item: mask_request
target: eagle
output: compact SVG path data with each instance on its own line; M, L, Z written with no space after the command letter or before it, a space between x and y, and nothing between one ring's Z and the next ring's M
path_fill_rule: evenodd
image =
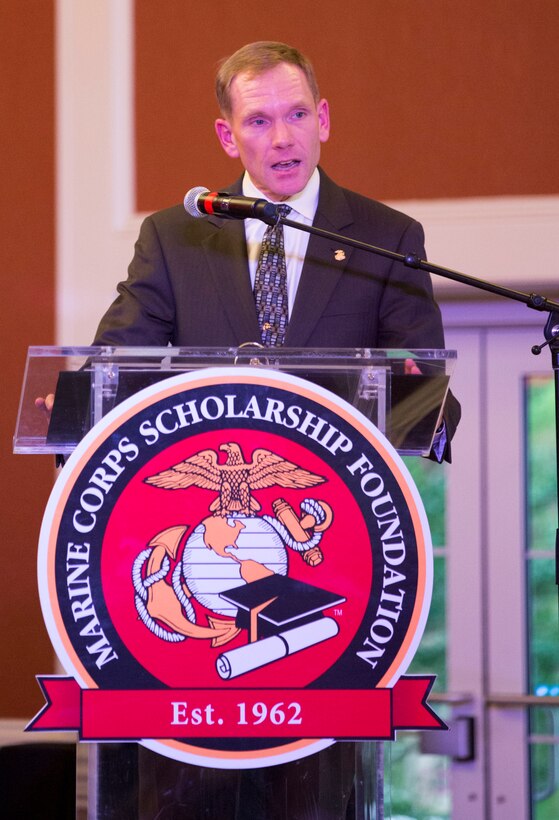
M294 464L267 449L257 449L252 453L252 462L245 462L240 446L234 442L221 444L219 450L228 454L225 463L219 464L217 451L211 450L203 450L167 469L145 479L146 483L164 489L185 489L192 486L217 491L219 495L210 506L210 511L217 516L227 517L233 513L242 516L252 516L262 507L252 495L252 491L275 486L286 488L301 489L323 483L326 479Z

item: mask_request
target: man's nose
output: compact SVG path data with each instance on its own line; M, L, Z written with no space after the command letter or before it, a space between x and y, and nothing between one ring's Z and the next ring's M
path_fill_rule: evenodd
M273 137L273 145L280 147L285 147L291 145L293 141L292 136L291 129L289 125L283 121L279 121L274 124Z

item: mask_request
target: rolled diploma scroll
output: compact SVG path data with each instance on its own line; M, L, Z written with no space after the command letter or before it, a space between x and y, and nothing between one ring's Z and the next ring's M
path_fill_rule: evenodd
M277 635L265 638L221 654L216 661L216 669L222 679L228 680L261 667L304 649L329 639L337 635L339 631L338 623L330 617L324 617L310 623L282 632Z

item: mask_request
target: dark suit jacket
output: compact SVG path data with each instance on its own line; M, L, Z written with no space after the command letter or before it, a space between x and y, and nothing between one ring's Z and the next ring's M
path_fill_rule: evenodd
M94 343L107 345L237 346L260 338L249 273L243 221L213 217L191 218L180 205L149 216L142 225L127 280L118 285L119 296L102 319ZM444 337L439 309L434 300L430 275L389 259L311 235L300 281L285 340L285 347L444 348ZM414 252L425 259L423 230L420 224L402 213L336 185L322 172L315 226L400 253ZM445 413L448 431L451 436L459 419L459 404L450 396ZM240 180L228 190L241 192Z

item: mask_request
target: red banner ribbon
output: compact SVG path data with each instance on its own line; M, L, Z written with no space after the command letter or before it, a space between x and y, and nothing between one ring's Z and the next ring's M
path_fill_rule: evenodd
M81 688L74 678L41 676L39 681L47 703L28 726L28 731L77 730L82 740L116 740L150 738L211 738L242 737L261 738L332 737L342 739L391 739L397 729L442 729L447 728L425 702L435 679L431 676L403 677L391 689L345 690L280 689L276 690L228 689L102 690Z

